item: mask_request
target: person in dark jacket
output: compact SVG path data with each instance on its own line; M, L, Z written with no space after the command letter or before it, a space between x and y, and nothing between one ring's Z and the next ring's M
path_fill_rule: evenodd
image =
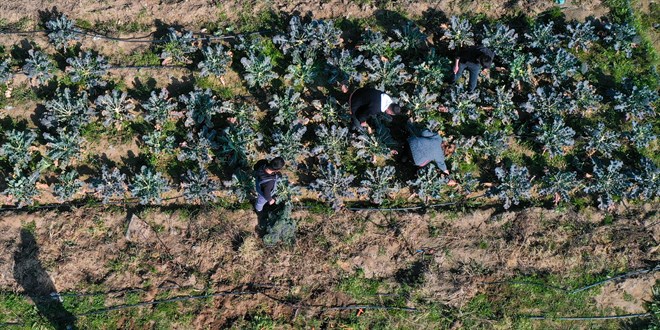
M371 133L371 131L367 123L368 118L375 116L380 113L386 113L390 115L398 115L401 111L400 106L394 103L390 97L390 96L383 92L373 88L368 88L359 88L353 92L349 99L349 105L351 113L353 128L357 130L362 130L365 126Z
M469 92L473 92L477 85L477 80L480 70L485 74L487 69L488 69L492 66L495 55L493 51L483 46L471 46L460 50L458 50L453 69L454 77L454 84L459 80L463 72L466 68L470 73L469 82Z
M258 162L255 166L257 200L255 206L256 212L261 212L267 203L271 205L275 203L274 195L276 194L277 183L281 176L280 172L286 163L282 157L276 157L270 161L262 160Z

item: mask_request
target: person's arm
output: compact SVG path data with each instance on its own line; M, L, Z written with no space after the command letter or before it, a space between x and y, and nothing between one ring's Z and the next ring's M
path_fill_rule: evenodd
M275 180L269 180L261 185L261 188L263 193L263 197L272 204L274 201L271 194L275 184Z
M453 73L456 74L458 73L459 67L459 59L458 56L455 60L455 63L453 69Z

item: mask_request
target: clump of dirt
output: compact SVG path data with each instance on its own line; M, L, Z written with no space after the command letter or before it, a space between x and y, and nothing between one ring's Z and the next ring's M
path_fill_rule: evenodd
M414 288L418 296L460 307L485 288L483 283L504 279L521 274L547 273L568 276L576 271L597 274L614 269L637 269L647 267L648 260L657 260L656 243L651 232L636 220L652 214L640 209L634 218L618 217L613 224L603 225L598 212L559 212L537 208L514 212L497 213L494 209L479 210L469 213L409 214L369 212L346 213L324 216L302 211L293 213L300 224L295 246L267 248L256 235L257 217L250 211L205 210L185 211L170 207L171 211L154 209L137 210L81 208L70 212L44 211L29 213L5 213L0 228L0 241L5 253L0 254L0 290L24 292L14 273L14 258L24 231L34 233L37 251L35 255L58 291L86 291L90 285L99 285L112 290L173 285L212 290L260 290L268 295L217 297L213 308L221 307L222 313L199 312L195 327L226 326L258 309L278 318L289 318L299 309L279 298L284 297L311 305L336 305L360 303L339 290L337 285L359 271L364 277L383 280L392 291L403 285ZM597 300L602 306L615 307L632 312L641 310L655 278L650 276L608 287ZM127 240L126 234L128 227L150 233L141 239ZM318 315L320 308L298 310L299 315Z

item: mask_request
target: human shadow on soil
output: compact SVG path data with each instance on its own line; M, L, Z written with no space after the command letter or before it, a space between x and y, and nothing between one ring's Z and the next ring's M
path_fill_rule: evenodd
M33 234L28 230L22 229L20 233L21 241L18 248L14 254L14 263L13 276L17 282L34 303L40 314L56 329L74 329L76 320L75 316L65 309L58 296L50 296L54 293L57 293L55 286L39 259L39 248Z

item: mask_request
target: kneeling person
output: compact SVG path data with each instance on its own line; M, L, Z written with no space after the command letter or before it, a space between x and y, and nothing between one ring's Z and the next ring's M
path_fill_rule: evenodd
M389 115L397 115L401 113L401 109L399 105L395 104L392 100L390 96L383 92L373 88L365 88L359 88L353 92L349 99L349 105L354 129L358 130L362 130L363 126L369 128L367 124L368 119L381 113L386 113Z

